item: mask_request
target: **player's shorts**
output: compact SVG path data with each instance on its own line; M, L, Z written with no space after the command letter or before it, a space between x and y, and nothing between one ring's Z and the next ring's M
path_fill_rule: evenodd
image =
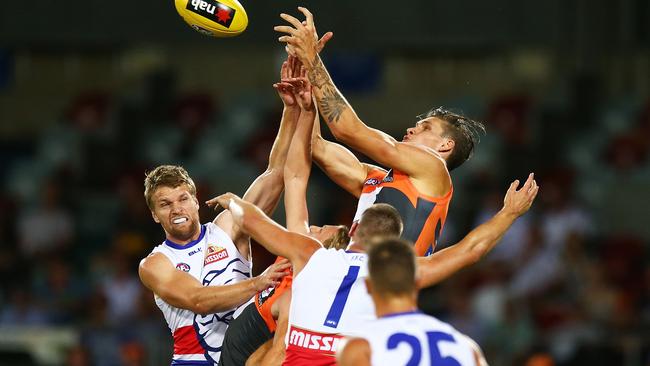
M219 366L240 366L244 365L249 357L262 345L269 340L273 338L273 333L270 332L264 320L257 310L255 303L250 303L239 316L230 323L227 329L222 346Z

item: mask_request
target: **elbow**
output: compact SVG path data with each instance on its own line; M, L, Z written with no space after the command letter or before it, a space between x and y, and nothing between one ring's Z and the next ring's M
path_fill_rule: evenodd
M196 314L204 316L210 314L212 309L208 308L207 303L202 300L202 296L200 294L201 290L194 292L196 293L190 297L189 302L189 307L188 305L189 310Z
M333 135L336 139L338 141L346 143L350 141L353 137L353 133L350 128L344 127L342 126L340 127L333 123L334 124L330 124L330 129Z
M281 167L269 165L265 171L262 175L264 178L269 180L270 181L274 181L281 182L283 177L284 170L284 166Z
M487 254L487 250L482 246L479 246L472 248L468 254L468 259L469 265L472 265L477 263Z

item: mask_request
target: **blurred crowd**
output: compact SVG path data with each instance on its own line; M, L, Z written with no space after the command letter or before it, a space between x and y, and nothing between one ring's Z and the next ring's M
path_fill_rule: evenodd
M513 226L493 252L475 266L420 294L421 307L476 339L493 365L644 365L650 363L650 250L640 214L650 201L650 101L593 100L585 97L578 82L575 95L562 105L527 95L507 95L468 107L461 102L446 107L469 110L470 116L485 121L488 129L471 162L454 172L455 194L439 248L451 244L499 210L509 182L535 171L541 190L533 209ZM71 100L56 122L34 139L3 143L0 172L0 327L68 327L78 332L78 342L65 349L65 365L158 365L170 362L172 337L153 301L152 293L139 284L137 263L165 238L162 230L153 221L143 198L143 173L162 163L183 164L196 181L200 202L229 189L239 194L264 169L280 116L280 101L247 96L224 107L217 96L199 91L179 95L170 88L168 74L151 75L141 93L108 94L101 91L84 92ZM308 201L314 223L350 224L356 203L314 168ZM201 212L203 221L211 220L214 214L204 206Z

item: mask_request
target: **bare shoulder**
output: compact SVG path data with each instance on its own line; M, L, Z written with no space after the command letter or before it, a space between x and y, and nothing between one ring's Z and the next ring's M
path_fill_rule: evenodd
M345 339L342 343L338 356L338 363L342 366L352 365L357 366L363 366L370 365L371 353L369 342L365 339L361 338L353 338L349 339Z
M451 190L452 184L451 177L447 167L445 159L435 150L423 145L419 145L404 143L402 144L410 146L407 149L409 156L416 160L416 169L414 173L409 175L410 180L418 191L426 195L436 197L444 196Z
M171 262L164 254L160 253L152 253L143 259L142 259L139 265L139 274L140 278L145 285L150 288L151 285L155 280L157 278L164 275L166 271L174 269Z

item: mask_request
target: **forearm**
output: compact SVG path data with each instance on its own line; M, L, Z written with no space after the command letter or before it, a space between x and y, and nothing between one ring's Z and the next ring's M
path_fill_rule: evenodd
M254 296L258 291L256 287L256 279L252 278L233 284L218 286L203 286L192 294L192 308L191 310L202 315L230 310L244 303Z
M285 165L284 176L285 193L284 198L286 217L286 226L288 230L305 234L309 233L309 228L308 211L306 201L307 186L311 170L311 141L310 137L316 113L313 109L311 111L303 110L300 115L297 127L289 149L290 158Z
M288 244L278 239L288 234L287 230L273 221L258 208L247 202L242 202L241 207L243 211L242 222L241 226L243 231L273 254L287 258L291 261L291 252L287 250Z
M308 179L311 171L311 137L316 111L312 110L305 110L301 111L297 126L290 146L288 155L292 157L286 163L284 167L284 177L285 181L293 178Z
M313 94L317 102L318 108L322 116L336 139L347 144L353 135L355 130L364 124L362 123L352 108L334 84L322 61L317 54L308 67L308 76L313 88Z
M517 216L502 210L494 216L487 222L477 227L468 234L457 244L439 251L428 257L424 258L417 258L418 270L419 286L423 288L431 286L447 278L458 271L478 261L490 251L492 250L515 220Z
M296 106L284 106L282 116L278 133L270 152L269 158L269 162L267 170L282 169L286 161L289 147L293 136L300 113L300 109Z

